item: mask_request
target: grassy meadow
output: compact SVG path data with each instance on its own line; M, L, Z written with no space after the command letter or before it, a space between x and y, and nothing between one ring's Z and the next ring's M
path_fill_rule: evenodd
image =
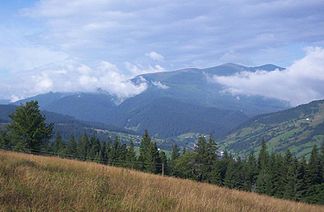
M324 211L324 206L309 205L285 200L281 200L256 194L223 188L213 185L169 177L164 177L121 168L111 167L89 162L85 162L49 157L10 152L0 150L0 211L57 211L61 210L68 211L182 211L281 211L289 212L308 211Z

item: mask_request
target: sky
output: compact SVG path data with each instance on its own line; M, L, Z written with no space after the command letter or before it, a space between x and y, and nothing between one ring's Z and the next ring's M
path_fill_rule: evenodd
M196 1L174 0L8 0L2 0L0 4L0 99L11 99L12 101L29 96L50 91L92 91L99 87L122 98L127 98L143 92L148 86L144 82L136 85L128 80L138 74L174 70L189 67L209 67L229 62L252 66L270 63L288 68L283 74L275 72L269 75L260 71L255 75L242 74L228 78L214 77L214 81L222 84L228 92L246 95L263 95L286 100L294 105L314 99L324 98L324 85L322 64L324 41L324 1L318 0L297 1L293 0L204 0ZM259 87L265 83L279 84L273 92ZM283 76L286 83L279 83Z

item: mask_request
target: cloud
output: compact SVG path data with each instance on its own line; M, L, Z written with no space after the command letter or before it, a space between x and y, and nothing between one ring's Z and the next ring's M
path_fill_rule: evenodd
M170 87L166 85L161 83L160 81L152 81L152 84L157 87L161 89L165 89L164 90L169 88Z
M160 54L154 51L150 51L152 52L146 54L146 56L147 56L153 60L154 61L163 61L164 60L164 56L163 56Z
M311 45L324 44L324 15L322 11L324 7L324 2L320 0L299 1L285 0L280 1L252 0L233 1L223 0L217 1L205 0L197 2L182 0L175 1L169 0L156 1L144 0L125 1L115 0L89 0L45 0L37 2L34 6L24 9L22 13L26 17L43 23L46 30L38 37L40 42L45 45L55 45L69 54L79 57L102 57L97 59L109 58L111 62L126 61L136 61L145 51L154 60L160 61L161 57L154 53L161 52L167 56L168 63L179 68L186 66L205 66L214 65L222 61L217 58L233 58L234 62L244 61L256 64L273 62L283 66L291 62L287 59L297 58L297 53L301 53L301 49L289 51L298 44ZM286 47L289 52L286 60L276 56ZM267 51L270 47L273 51Z
M100 82L98 76L92 72L98 72L100 61L108 61L118 67L118 73L122 80L138 74L168 70L173 70L186 67L206 67L225 62L241 63L248 65L259 65L265 63L273 63L282 66L286 66L303 54L302 49L306 46L324 46L324 1L318 0L299 1L285 0L280 1L252 0L220 0L216 1L208 0L197 1L177 0L125 0L42 0L40 1L29 1L23 4L25 8L16 8L6 7L5 3L1 9L5 11L4 18L0 19L0 84L6 84L5 89L0 91L0 97L12 95L25 96L33 92L52 89L63 90L78 88L84 88L87 83L93 85ZM93 74L82 74L82 80L77 77L78 83L72 80L58 83L55 77L64 76L69 79L68 74L73 73L70 68L62 68L54 73L37 68L46 66L46 64L57 64L68 59L77 60L79 64L88 64L89 70L82 70ZM22 83L18 85L12 82L20 82L27 79L36 84ZM108 88L113 92L114 88ZM127 92L122 96L128 96Z
M281 71L277 70L270 72L260 70L254 73L248 72L242 72L232 76L213 76L214 82L222 84L224 86L224 90L233 94L258 95L289 101L292 105L296 105L309 102L316 99L324 99L324 48L316 47L310 47L305 50L307 55L301 59L296 61L285 70Z
M12 94L11 99L17 99L51 91L68 92L95 92L99 89L102 89L115 96L121 101L125 99L136 95L146 90L147 86L147 82L142 82L135 84L129 80L134 75L128 75L122 74L122 71L115 65L106 61L102 61L92 66L86 65L73 60L62 61L57 64L51 64L29 71L29 73L23 73L10 83L16 84L14 90L9 90Z
M153 65L144 66L140 64L133 64L129 62L126 62L125 65L126 69L129 71L132 76L135 76L148 73L154 73L159 72L166 71L162 66L158 65L151 66Z

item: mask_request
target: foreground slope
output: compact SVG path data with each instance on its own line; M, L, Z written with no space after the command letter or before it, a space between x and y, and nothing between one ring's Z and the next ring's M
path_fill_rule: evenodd
M257 116L243 125L228 136L222 141L224 146L233 151L245 154L250 151L259 149L263 140L265 141L270 149L275 152L284 152L288 149L298 156L302 156L311 152L311 149L315 143L319 147L323 141L324 143L324 100L317 101L314 101L308 104L301 105L294 108L274 113Z
M324 206L316 206L276 199L256 194L227 189L212 185L185 180L159 176L86 162L82 162L70 160L0 151L0 207L4 210L35 210L48 211L68 210L101 211L105 210L120 211L295 211L324 211Z

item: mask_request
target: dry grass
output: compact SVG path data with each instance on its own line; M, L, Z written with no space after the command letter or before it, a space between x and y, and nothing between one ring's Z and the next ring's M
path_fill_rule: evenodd
M212 185L168 177L163 177L120 168L110 167L88 162L82 162L51 157L36 156L10 152L0 151L0 210L6 211L10 210L56 211L60 210L87 211L236 211L290 211L294 212L301 211L324 211L324 207L311 205L276 199L251 193L227 189Z

